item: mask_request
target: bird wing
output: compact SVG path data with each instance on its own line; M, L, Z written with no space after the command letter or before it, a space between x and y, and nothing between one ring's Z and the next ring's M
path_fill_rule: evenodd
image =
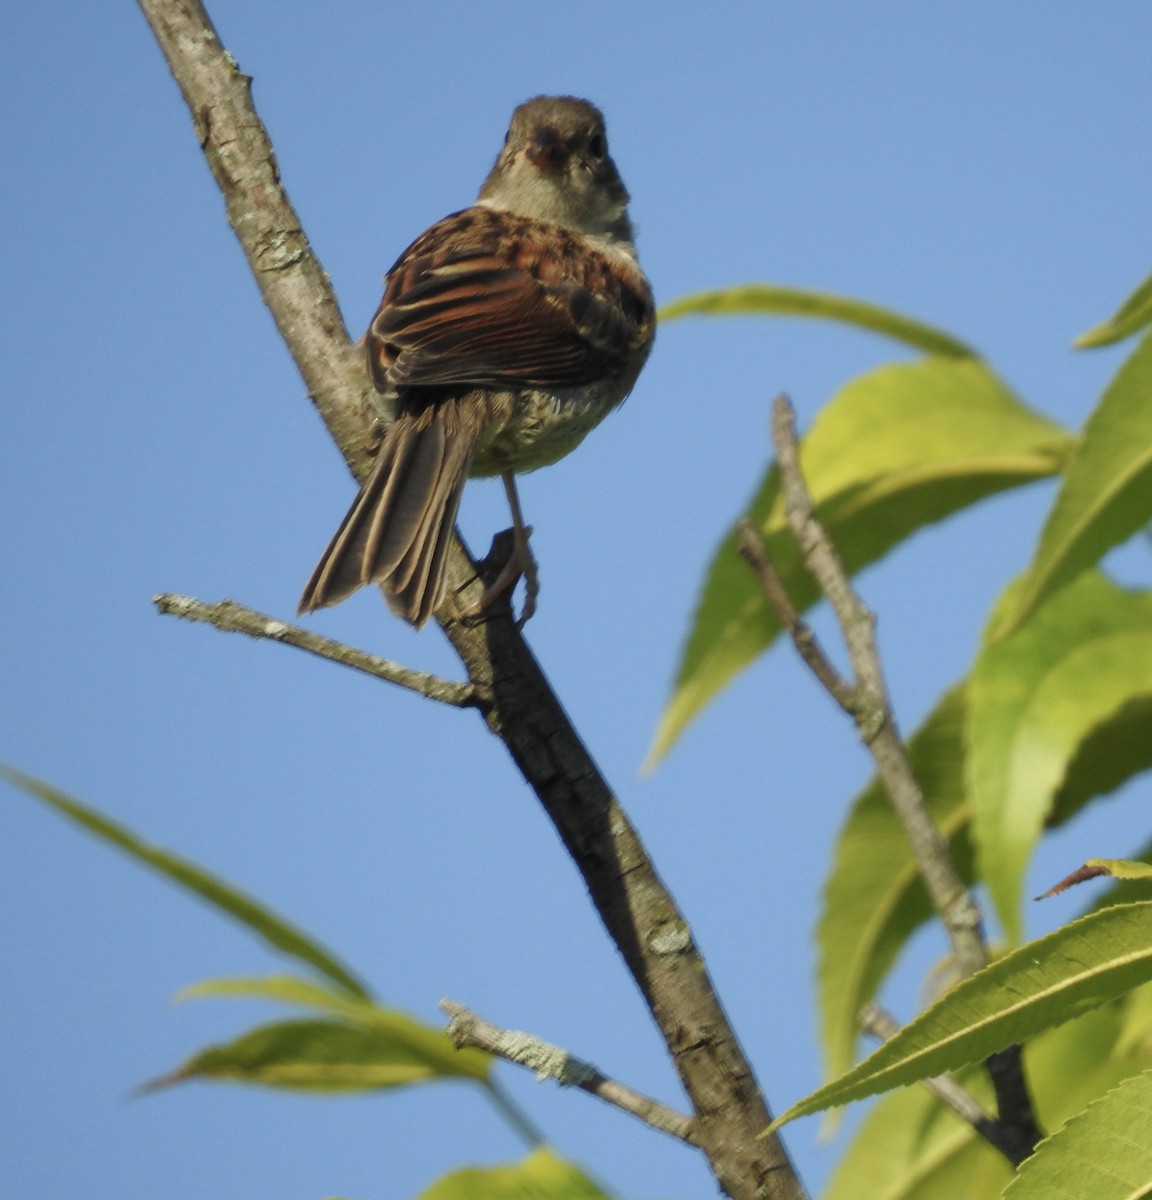
M585 384L622 371L652 332L652 300L645 280L629 257L603 251L583 237L550 224L478 207L445 218L409 247L388 274L385 294L367 335L368 361L378 388L383 391L452 385L560 388Z

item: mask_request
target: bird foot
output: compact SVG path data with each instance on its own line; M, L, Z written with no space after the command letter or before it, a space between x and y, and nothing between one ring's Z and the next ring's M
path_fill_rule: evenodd
M487 583L484 591L479 600L465 615L474 618L480 616L500 599L511 592L522 577L525 584L525 602L520 616L516 621L517 628L521 628L535 614L539 592L538 565L528 543L532 528L528 526L515 528L498 535L493 544L493 551L511 535L511 551L493 580ZM490 563L494 556L491 552L484 564Z

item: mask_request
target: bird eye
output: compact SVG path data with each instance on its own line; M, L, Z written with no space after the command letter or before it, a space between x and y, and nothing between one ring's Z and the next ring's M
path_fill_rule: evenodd
M602 158L606 152L606 141L602 133L597 133L593 135L588 144L589 153L596 158Z

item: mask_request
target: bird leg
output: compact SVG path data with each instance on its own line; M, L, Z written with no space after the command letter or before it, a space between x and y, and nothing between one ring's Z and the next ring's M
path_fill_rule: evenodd
M539 586L537 564L529 545L531 527L524 524L513 472L503 471L501 477L503 481L513 521L513 546L511 555L495 580L487 586L478 604L479 609L487 608L500 596L514 587L522 576L525 582L525 598L524 607L517 624L520 628L535 612Z

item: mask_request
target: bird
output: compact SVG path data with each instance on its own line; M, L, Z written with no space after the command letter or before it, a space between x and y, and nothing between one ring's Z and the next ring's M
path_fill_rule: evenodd
M502 476L513 519L512 556L476 606L481 611L525 578L521 625L535 610L539 583L513 477L560 460L630 393L650 352L656 327L652 289L637 259L627 191L608 149L604 117L591 102L571 96L536 96L514 109L505 141L472 206L442 218L407 247L385 277L383 298L363 340L369 373L384 408L396 414L382 436L372 469L308 581L298 606L301 614L338 603L364 585L380 584L391 609L419 629L444 602L446 555L467 477Z

